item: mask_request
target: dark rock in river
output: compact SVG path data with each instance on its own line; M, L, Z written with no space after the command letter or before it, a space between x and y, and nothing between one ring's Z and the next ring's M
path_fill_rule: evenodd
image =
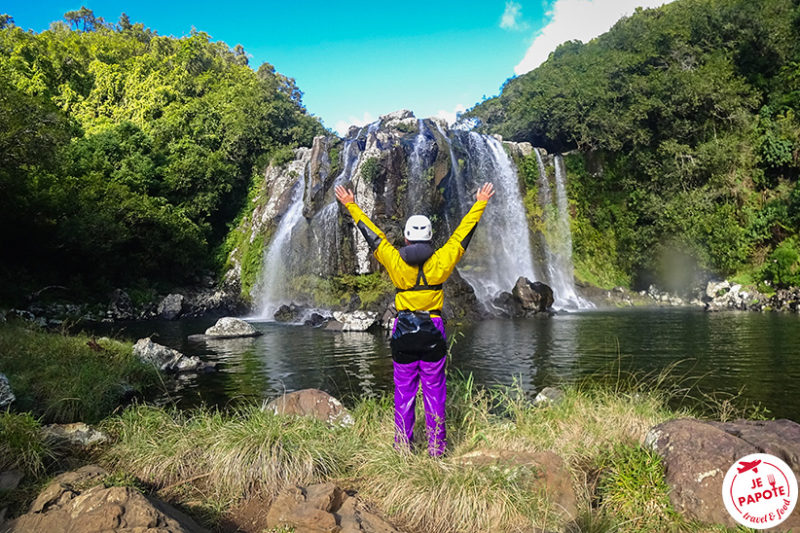
M306 311L304 307L292 303L282 305L276 310L273 317L275 321L285 323L299 323Z
M551 288L542 282L532 282L524 277L519 277L512 291L512 295L522 309L522 313L526 316L549 311L554 302L553 292Z
M102 481L109 474L99 467L92 465L58 476L44 489L33 503L28 513L4 525L2 530L11 533L85 533L103 531L156 531L164 533L198 533L208 531L196 524L191 518L164 502L144 495L135 488L119 486L105 487Z
M680 419L666 422L653 427L647 434L645 445L659 454L663 459L666 481L670 488L670 500L675 510L689 518L704 522L734 527L738 525L728 513L723 502L720 489L726 473L738 458L755 453L766 453L774 455L784 460L796 475L800 478L800 425L790 420L761 421L707 422L691 419ZM800 527L800 513L795 512L777 528L782 531Z
M134 318L134 307L131 298L126 292L121 289L115 289L111 294L106 316L113 320L129 320Z

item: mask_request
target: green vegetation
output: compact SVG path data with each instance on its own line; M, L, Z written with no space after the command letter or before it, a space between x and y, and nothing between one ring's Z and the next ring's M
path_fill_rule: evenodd
M305 275L293 277L289 282L292 292L297 295L300 300L304 299L311 303L325 307L334 307L346 305L354 294L359 297L360 309L368 309L385 297L394 294L394 286L388 276L382 271L368 274L356 275L347 274L326 279L312 275Z
M232 49L197 30L182 38L164 37L122 16L118 25L110 25L86 9L65 15L72 27L60 21L41 33L26 32L6 16L0 26L0 155L4 163L0 169L0 226L10 229L0 234L0 247L15 252L7 254L0 269L0 299L16 301L25 293L45 285L61 284L87 296L118 286L184 283L200 273L221 267L214 254L243 205L253 176L261 172L269 161L283 162L291 155L293 146L310 145L313 136L324 132L318 120L306 113L295 81L280 74L266 62L255 71L247 65L247 56L240 45Z
M41 436L41 424L29 413L16 414L7 412L0 412L0 471L17 469L27 476L35 477L43 473L55 455L51 447Z
M374 157L369 157L371 158L366 159L362 165L360 171L361 176L365 181L366 183L371 184L376 180L379 174L380 170L378 158Z
M468 379L452 379L448 396L448 456L440 460L431 459L421 449L413 453L398 453L393 447L392 399L388 396L360 401L353 409L354 427L330 428L315 419L277 416L252 405L221 412L201 409L189 413L150 407L133 407L105 422L103 428L115 435L115 441L104 453L102 463L116 471L132 473L139 481L195 511L218 520L241 499L263 491L273 495L286 486L331 481L353 488L391 516L402 528L420 531L458 532L528 530L535 527L560 530L553 504L543 492L533 489L530 468L520 465L501 468L469 464L465 456L475 452L552 451L563 458L577 497L579 516L569 531L614 531L627 532L723 530L685 522L669 505L660 459L639 445L650 426L688 413L667 408L670 392L654 392L634 383L631 388L568 388L564 402L547 408L533 407L519 390L479 389ZM418 402L418 417L423 417L422 402Z
M157 383L158 370L141 362L133 355L131 344L110 340L98 341L86 335L69 336L41 331L13 324L0 325L0 351L3 355L3 369L17 398L14 406L21 411L27 411L47 422L96 422L109 415L126 395L138 394Z
M791 0L748 1L744 0L681 0L656 9L639 10L619 22L607 33L585 44L575 41L562 44L540 68L506 82L500 96L479 104L467 114L481 119L485 130L555 152L578 151L567 159L576 231L574 238L576 269L582 277L602 283L645 285L654 280L670 286L668 275L677 269L667 261L678 252L683 255L681 269L689 274L706 269L727 276L756 271L774 283L787 284L787 280L763 261L776 252L775 264L791 260L785 240L797 237L800 226L800 118L800 42L796 37L800 23L800 7Z

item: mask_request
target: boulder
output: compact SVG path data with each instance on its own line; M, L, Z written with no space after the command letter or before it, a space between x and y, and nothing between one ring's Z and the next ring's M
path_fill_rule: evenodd
M675 510L689 518L708 523L734 527L738 525L726 510L721 495L722 482L728 470L738 458L754 453L766 453L778 456L800 477L800 424L787 420L764 421L706 422L693 419L679 419L665 422L650 429L645 439L645 445L659 454L663 460L666 481L670 488L670 500ZM800 514L796 511L778 527L782 531L800 527Z
M333 483L323 483L306 487L296 486L281 491L268 511L266 522L268 528L290 527L299 532L310 533L400 533L393 525L368 510L367 506L356 496L351 496Z
M150 338L142 338L137 341L133 348L134 355L145 362L153 364L163 371L170 372L198 372L214 370L214 365L209 363L204 362L195 356L186 356L178 351L153 342Z
M129 295L121 289L115 289L111 294L106 316L114 320L129 320L134 318L134 308L133 303Z
M524 312L519 301L509 292L504 291L493 298L492 305L497 312L501 317L510 318L524 316Z
M4 408L14 402L16 398L11 388L8 378L4 374L0 373L0 408Z
M377 319L377 313L370 311L357 310L352 312L345 312L335 311L333 314L334 319L338 322L342 324L342 331L366 331L376 323Z
M305 312L305 309L293 303L290 304L283 304L275 311L273 318L275 321L283 323L300 323Z
M160 302L157 308L158 317L168 320L173 320L180 316L183 309L184 297L180 294L169 294Z
M552 307L554 300L552 288L541 282L532 282L524 277L519 277L512 291L512 294L526 314L533 314L541 312L546 312Z
M323 391L316 389L305 389L285 394L273 400L266 405L263 409L281 415L311 416L332 426L352 426L353 418L344 406L334 397Z
M564 399L565 395L563 391L559 389L551 387L545 387L538 393L533 402L534 405L542 405L547 406L560 404Z
M454 459L460 464L493 469L508 475L524 476L530 491L543 491L554 506L553 511L559 514L564 521L574 520L578 513L576 496L572 487L571 478L561 457L550 451L538 452L531 452L504 450L489 450L477 449Z
M165 503L145 496L135 488L120 486L105 487L101 482L108 474L98 466L90 465L73 472L63 474L54 479L40 494L31 506L28 513L4 525L2 530L12 533L93 533L98 531L180 533L206 532L189 517Z
M58 446L62 446L84 448L107 442L109 439L106 434L81 422L68 424L53 424L47 425L42 428L42 435L47 439L51 441Z
M261 335L262 333L258 331L250 324L240 319L232 317L223 317L218 320L216 324L205 331L205 335L218 339L225 338L252 337Z

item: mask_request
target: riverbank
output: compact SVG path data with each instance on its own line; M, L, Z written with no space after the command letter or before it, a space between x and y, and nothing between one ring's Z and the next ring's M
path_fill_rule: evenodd
M53 409L28 413L28 404L16 404L16 412L0 415L1 471L16 468L25 473L21 488L0 493L12 516L24 512L29 502L54 474L92 462L107 470L107 486L126 486L174 504L212 530L247 529L244 518L263 527L270 506L286 488L331 482L357 496L402 531L430 532L541 530L552 531L724 531L684 519L671 506L661 458L643 445L648 429L666 421L700 414L696 408L669 408L670 399L684 390L654 376L637 380L620 374L610 384L601 386L585 381L565 389L561 400L537 406L517 387L488 389L477 386L471 377L450 376L448 404L448 455L441 461L428 458L420 438L412 454L394 451L391 394L360 400L351 406L352 426L333 427L312 418L283 416L264 411L259 403L247 402L221 410L202 408L185 411L139 404L112 415L107 405L104 412L61 411L61 420L93 415L110 441L78 452L57 448L40 432L42 422L53 418ZM7 325L0 328L0 345L7 354L12 340L17 343L16 365L23 359L38 361L46 351L57 368L62 390L72 395L83 394L87 405L103 393L79 384L87 376L96 381L100 370L71 374L70 368L82 368L98 358L120 367L129 345L84 337L62 337ZM704 414L720 421L737 416L760 417L760 410L740 411L727 401L704 406ZM2 369L10 374L19 398L26 398L41 388L35 379L20 382L16 367L6 367ZM136 374L120 372L105 381L131 382ZM92 341L108 348L100 353L91 347ZM424 420L422 402L418 402L418 420Z

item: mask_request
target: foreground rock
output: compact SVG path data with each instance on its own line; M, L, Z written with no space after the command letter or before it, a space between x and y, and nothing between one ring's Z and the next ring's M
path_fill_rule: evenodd
M216 324L205 331L205 336L218 339L259 336L263 334L258 331L250 324L243 320L233 317L223 317L218 320Z
M186 356L178 351L153 342L150 338L142 338L137 341L133 348L134 354L143 361L155 365L161 370L167 372L198 372L213 371L215 367L211 364L204 362L195 356Z
M691 519L733 527L738 525L726 511L721 495L722 482L727 471L738 458L753 453L768 453L782 458L799 478L800 476L800 424L787 420L765 421L740 421L728 423L707 422L691 419L680 419L666 422L651 428L645 440L645 445L657 452L664 460L666 482L670 487L670 500L675 510ZM775 531L787 531L793 528L800 528L800 514L796 511Z
M545 493L548 501L552 502L553 506L552 511L559 514L564 521L573 520L577 515L577 501L572 485L570 476L561 457L552 452L547 451L535 453L505 450L474 450L455 459L459 464L495 469L507 475L512 470L517 470L516 475L527 481L528 490Z
M58 447L63 447L84 448L89 447L107 442L109 439L106 434L82 422L67 424L53 424L47 425L42 428L42 436L53 443Z
M207 532L189 517L165 503L145 496L134 488L117 486L107 488L101 483L108 473L96 466L87 466L75 471L60 475L43 490L31 506L28 513L4 525L2 530L11 533L92 533L101 531L171 533L196 533Z
M16 400L16 398L12 390L8 378L4 374L0 373L0 408L6 407L12 403Z
M292 527L298 532L317 533L391 533L400 532L394 526L370 511L358 497L351 496L331 482L304 487L297 486L282 491L271 506L267 515L267 528Z
M344 406L334 397L323 391L316 389L306 389L286 394L269 402L264 408L264 410L283 415L310 416L332 426L351 426L354 422L352 417Z

